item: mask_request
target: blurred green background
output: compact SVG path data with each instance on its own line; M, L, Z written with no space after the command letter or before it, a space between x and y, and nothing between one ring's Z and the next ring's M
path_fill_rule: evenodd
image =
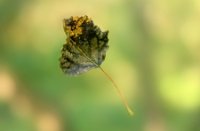
M0 131L200 131L200 18L200 0L84 0L0 0ZM65 42L66 37L62 25L62 19L76 16L87 15L103 30L109 30L109 48L106 59L102 66L112 77L124 93L135 113L133 117L129 116L112 85L99 69L95 69L77 77L70 77L64 74L59 67L60 50Z

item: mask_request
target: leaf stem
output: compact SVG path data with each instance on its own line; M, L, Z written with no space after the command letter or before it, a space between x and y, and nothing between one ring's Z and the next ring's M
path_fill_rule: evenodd
M110 76L107 72L103 71L105 70L99 66L99 68L111 82L112 83L114 87L117 91L121 99L127 110L129 114L129 115L133 116L134 114L127 101L125 97L115 82Z

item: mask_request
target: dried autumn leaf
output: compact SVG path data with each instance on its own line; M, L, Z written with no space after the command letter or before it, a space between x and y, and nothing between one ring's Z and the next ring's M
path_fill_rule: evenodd
M95 68L99 67L104 60L106 55L106 52L108 48L108 31L102 32L98 26L94 25L93 21L86 16L82 16L84 17L72 17L68 19L64 19L64 30L67 36L67 39L66 44L63 45L62 53L62 57L60 59L60 66L65 73L71 75L78 75L87 71L93 68Z
M64 25L64 30L67 36L66 42L63 46L61 53L62 54L60 60L60 66L64 73L75 76L88 71L93 68L99 68L106 76L112 83L115 88L119 94L126 108L130 115L134 115L128 104L124 96L116 84L110 76L102 69L100 65L101 65L105 58L107 49L108 49L108 31L102 32L98 26L94 25L93 21L86 16L82 16L80 17L71 17L68 19L64 19L63 23Z

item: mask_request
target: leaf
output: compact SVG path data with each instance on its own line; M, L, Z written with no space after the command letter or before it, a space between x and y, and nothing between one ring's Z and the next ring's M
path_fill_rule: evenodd
M86 16L82 16L84 17L72 17L68 19L64 19L64 30L67 36L67 39L66 44L63 45L62 54L61 58L60 59L60 66L65 73L69 75L78 75L82 73L86 72L91 69L96 68L101 65L105 58L107 49L108 49L108 31L102 32L99 27L98 27L92 23L94 22Z
M107 48L108 50L108 31L102 32L98 26L94 25L93 21L86 16L81 16L83 17L72 17L68 19L64 19L63 23L64 25L64 30L67 36L66 42L63 46L61 53L62 54L60 60L60 66L64 73L68 74L69 75L75 76L88 71L91 69L95 68L99 68L112 83L114 88L116 89L127 110L130 115L134 115L130 107L129 106L127 101L115 82L113 80L100 66L105 59Z

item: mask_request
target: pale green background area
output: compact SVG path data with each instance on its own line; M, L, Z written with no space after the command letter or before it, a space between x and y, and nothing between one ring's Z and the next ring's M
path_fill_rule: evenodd
M194 0L86 0L0 0L0 131L196 131L200 130L200 49L200 0ZM133 117L129 116L116 92L113 88L111 83L98 68L77 77L70 77L64 74L59 67L60 50L65 42L66 38L62 25L63 18L79 15L88 15L103 30L109 30L109 49L105 60L102 66L112 77L116 82L125 95L135 113Z

